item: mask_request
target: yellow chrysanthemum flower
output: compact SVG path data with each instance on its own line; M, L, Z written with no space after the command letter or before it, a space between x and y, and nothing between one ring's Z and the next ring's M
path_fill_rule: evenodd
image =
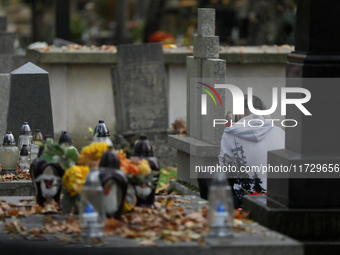
M63 183L67 191L70 195L70 196L74 196L80 193L84 184L86 180L87 175L90 170L87 166L83 166L73 165L72 167L68 168L65 172L63 176Z
M146 159L142 159L142 161L141 159L138 165L139 170L141 174L148 175L151 173L151 169L149 163Z
M99 160L104 152L108 150L108 144L105 142L100 142L96 143L93 143L87 146L82 149L80 155L78 156L78 160L77 164L80 165L88 165L93 161Z

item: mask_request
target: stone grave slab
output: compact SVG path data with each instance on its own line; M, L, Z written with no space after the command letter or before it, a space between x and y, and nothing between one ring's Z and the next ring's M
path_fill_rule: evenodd
M284 255L288 254L293 255L303 255L303 249L302 244L294 240L255 223L245 223L246 227L253 231L234 233L233 238L223 239L206 238L203 247L196 242L191 242L167 243L163 241L155 241L156 246L140 246L137 241L119 236L103 237L101 239L104 243L104 245L93 247L88 244L92 241L87 239L71 244L57 244L55 240L55 234L43 234L47 239L36 238L29 240L14 234L4 234L3 229L5 224L0 224L0 233L1 251L5 254L10 252L14 254L24 251L29 254L45 254L47 249L50 254L68 253L85 255L94 253L101 254L111 253L114 254L127 254L156 255L160 254L165 255L181 254L192 255L201 255L212 254L223 255L227 254L248 255ZM40 227L45 217L44 215L33 215L26 217L16 219L29 230ZM177 196L190 202L182 205L188 212L207 205L197 202L203 202L203 200L194 196ZM57 215L53 215L53 217L59 220L65 220L68 216Z
M31 180L23 180L21 181L14 181L0 182L0 197L5 196L33 196L35 193L33 184Z

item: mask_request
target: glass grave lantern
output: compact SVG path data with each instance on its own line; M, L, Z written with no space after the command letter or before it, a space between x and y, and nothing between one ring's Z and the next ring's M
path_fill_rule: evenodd
M7 131L5 136L3 140L2 147L0 147L0 163L2 167L2 169L1 174L5 174L12 173L16 174L17 173L16 168L19 156L19 150L17 146L16 147L15 139L11 131Z
M108 129L106 125L103 120L99 120L99 122L95 128L93 134L93 138L92 143L99 142L106 142L108 145L113 147L113 144L110 138L110 134Z
M104 200L106 216L109 217L113 217L119 220L121 218L121 214L123 210L124 205L124 201L126 196L128 184L128 179L126 175L123 171L119 169L120 163L118 156L113 147L109 147L109 149L104 153L103 153L99 167L100 174L100 178L104 191Z
M30 167L30 163L28 149L28 145L24 144L21 149L20 152L20 156L18 162L19 167L21 172L27 172L28 174Z
M232 191L230 186L227 180L226 174L222 172L214 172L214 178L209 189L208 199L209 203L209 208L208 219L210 227L210 231L208 237L232 237L233 233L232 234L233 218L234 218L233 213L234 208Z
M60 196L62 188L61 181L63 175L65 171L58 163L50 163L45 160L37 157L31 165L30 174L31 172L32 179L35 189L36 202L43 207L45 201L48 199L54 199L58 204L60 201Z
M23 124L19 132L19 136L18 147L20 151L22 147L25 143L26 144L28 148L28 152L30 150L30 146L32 141L32 132L30 127L28 123L29 122L23 122Z
M30 147L30 161L33 162L36 157L37 159L39 152L40 145L33 143L36 142L43 142L43 136L40 130L41 129L36 129L33 135L32 141Z
M152 179L148 180L145 184L135 186L135 191L137 199L137 206L144 207L154 207L155 193L156 188L158 181L159 173L154 175ZM151 170L159 172L160 168L159 162L157 158L153 154L153 150L151 145L149 141L145 135L142 135L135 145L133 150L132 157L138 157L144 159L146 159L149 163Z
M99 175L101 171L95 170L91 170L86 177L86 181L82 189L81 194L79 210L79 215L80 223L82 227L82 236L89 238L103 236L104 234L102 229L105 223L105 218L104 195L103 188L100 181Z
M79 155L79 153L77 149L73 146L73 142L70 136L67 131L62 131L62 133L60 137L59 138L59 142L57 143L62 144L64 144L70 148L71 149L75 149L78 155Z

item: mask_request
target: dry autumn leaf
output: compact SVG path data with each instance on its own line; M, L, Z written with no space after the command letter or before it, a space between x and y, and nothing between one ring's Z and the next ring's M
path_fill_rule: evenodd
M11 221L13 222L9 222L5 224L5 233L21 234L25 234L26 232L26 228L23 226L17 221Z
M41 232L41 230L37 228L34 228L31 232L34 237L41 238L47 240L48 240L48 239L40 234Z
M242 220L246 219L247 217L250 213L250 212L241 211L237 210L234 210L234 218Z
M114 235L120 231L121 226L122 228L122 223L114 218L106 218L105 222L105 226L104 226L103 230L106 236L110 236Z
M139 242L140 245L147 246L156 246L158 245L154 242L150 240L146 240Z

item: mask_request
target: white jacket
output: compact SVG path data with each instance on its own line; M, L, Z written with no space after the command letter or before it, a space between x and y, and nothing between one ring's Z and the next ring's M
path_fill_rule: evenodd
M240 169L242 165L244 170L246 166L258 166L258 170L263 166L267 166L267 157L268 151L274 150L283 149L285 144L285 131L278 127L272 124L272 121L267 121L261 116L253 114L243 118L236 123L231 127L227 127L224 131L221 142L221 148L219 158L219 162L220 166L226 166L230 165L235 166ZM257 173L257 177L261 179L262 183L260 184L264 190L267 190L267 185L266 174ZM233 174L232 175L228 174L229 178L244 178L244 174ZM233 185L234 190L240 190L241 186L237 184ZM249 172L249 178L253 178L255 173ZM249 191L254 192L254 183Z

